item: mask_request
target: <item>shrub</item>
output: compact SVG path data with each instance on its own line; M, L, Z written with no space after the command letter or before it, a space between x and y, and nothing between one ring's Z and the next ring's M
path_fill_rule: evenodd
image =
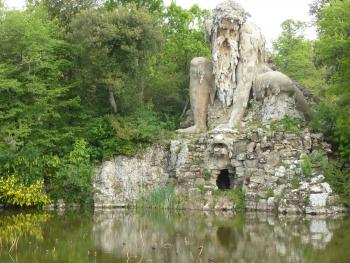
M312 173L312 164L309 157L307 156L309 155L303 155L301 164L301 168L302 172L305 177L311 177Z
M17 179L13 176L14 177L6 178L0 177L0 201L6 205L13 206L18 206L22 207L24 206L28 207L35 206L42 206L49 203L50 201L48 197L44 191L44 185L43 181L38 181L35 183L28 186L24 185L23 183L19 183Z
M281 121L284 129L289 132L296 132L300 131L300 129L303 125L303 120L299 119L291 118L287 116L285 116Z
M327 181L331 186L334 192L339 195L341 199L341 203L346 204L344 205L350 206L350 171L348 170L341 170L341 169L337 167L335 163L330 162L327 166L325 170L325 176Z
M84 139L80 139L75 142L72 151L68 155L61 159L61 162L57 171L51 179L50 186L50 191L53 199L63 198L67 202L90 203L92 202L92 193L93 189L91 181L92 175L92 166L90 162L90 149L87 143Z

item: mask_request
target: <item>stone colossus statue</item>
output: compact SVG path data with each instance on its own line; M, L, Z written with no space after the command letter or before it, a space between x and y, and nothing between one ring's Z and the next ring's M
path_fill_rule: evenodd
M254 97L258 101L262 101L262 121L277 120L289 114L298 117L309 117L309 110L305 98L301 92L286 75L270 69L265 62L265 39L260 29L254 24L246 20L248 15L240 4L231 0L227 0L218 5L213 11L211 16L206 23L206 32L212 54L212 61L205 58L194 58L191 63L190 76L190 99L194 122L194 126L179 130L179 132L190 133L205 132L209 124L220 127L233 128L241 121L245 113L250 97L252 88Z

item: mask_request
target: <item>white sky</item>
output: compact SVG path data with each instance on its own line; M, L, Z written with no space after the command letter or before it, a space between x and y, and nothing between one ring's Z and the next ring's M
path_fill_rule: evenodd
M308 6L313 0L236 0L241 3L246 10L251 14L251 20L261 28L267 40L270 41L278 36L281 31L280 25L284 20L289 19L302 20L300 21L310 22L311 18L308 14ZM194 4L198 4L202 8L212 9L223 0L176 0L177 4L185 8L188 8ZM6 6L14 8L20 8L24 6L25 0L5 0ZM314 39L316 35L314 28L307 31L307 37ZM165 0L165 4L169 4L172 0Z

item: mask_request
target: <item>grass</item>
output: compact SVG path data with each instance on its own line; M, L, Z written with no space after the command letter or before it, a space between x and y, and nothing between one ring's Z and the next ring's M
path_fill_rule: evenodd
M176 208L176 196L174 186L170 185L168 185L160 188L156 189L152 192L138 199L135 204L137 209L138 208L148 208L167 209L171 209Z
M205 169L203 173L204 175L205 180L208 181L210 180L211 176L212 176L210 171L206 169Z
M240 189L233 189L231 190L225 190L227 191L218 190L213 193L216 196L223 196L227 197L233 202L235 210L242 211L245 209L245 197L244 192Z

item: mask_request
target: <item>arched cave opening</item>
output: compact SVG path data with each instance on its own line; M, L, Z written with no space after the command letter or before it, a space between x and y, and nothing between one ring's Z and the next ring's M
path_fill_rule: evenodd
M231 172L227 169L222 169L224 170L221 170L217 178L216 183L217 187L221 190L224 190L233 189L234 185L234 174L230 173Z

